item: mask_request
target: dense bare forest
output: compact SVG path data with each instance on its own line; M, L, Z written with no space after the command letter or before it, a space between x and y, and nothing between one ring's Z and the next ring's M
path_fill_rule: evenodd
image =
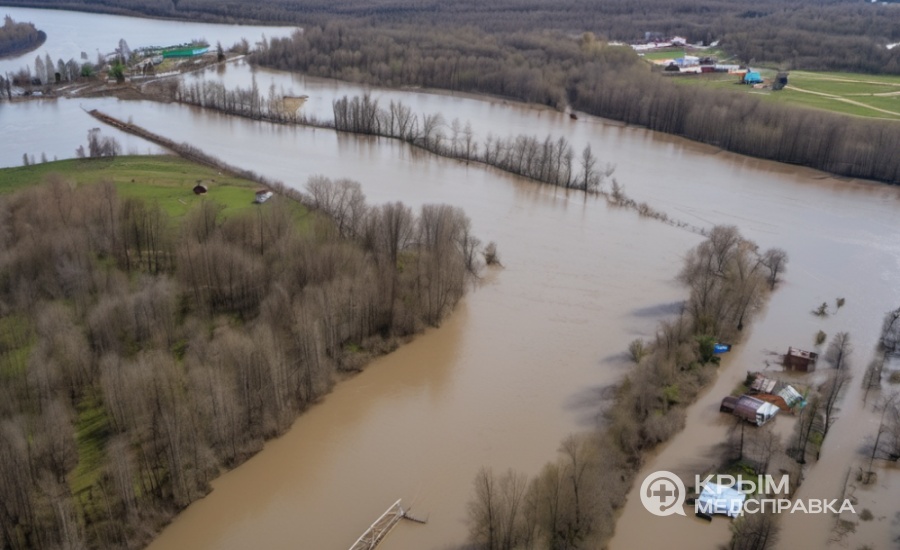
M31 23L13 21L11 17L6 15L4 19L4 23L0 30L0 58L13 55L17 55L34 49L40 46L46 39L46 34L42 31L37 30L35 26Z
M475 269L477 240L469 232L469 221L458 208L425 205L417 215L402 203L368 206L357 182L312 178L307 201L317 213L303 215L299 205L279 195L248 214L224 218L215 202L205 201L176 224L157 205L119 197L111 183L75 187L57 176L52 182L0 199L0 438L0 548L140 548L178 510L208 492L210 479L259 450L264 440L284 431L296 415L329 389L340 373L358 370L369 357L395 347L400 339L441 320L464 293L467 274Z
M484 468L474 480L474 493L469 505L470 540L474 548L488 550L603 548L612 534L617 510L622 505L646 453L684 427L686 407L715 375L718 360L713 353L714 342L738 340L741 329L764 302L786 260L783 251L775 248L760 254L753 243L743 240L734 226L716 226L705 241L688 253L678 278L690 291L680 316L661 322L652 342L634 341L628 348L635 365L620 385L612 390L603 406L603 423L595 432L566 438L560 445L558 460L548 463L533 479L511 470L499 474Z
M453 27L471 26L492 32L559 30L568 33L591 32L611 40L640 40L649 32L666 36L681 35L693 42L720 40L724 46L746 61L772 61L804 69L835 69L870 72L900 72L896 54L883 47L900 40L900 6L856 0L800 0L787 3L779 0L762 0L749 5L741 0L601 0L565 0L549 2L522 0L440 2L435 0L273 0L226 2L202 0L10 0L8 4L229 22L255 21L308 26L336 20L359 20L382 27L410 23L436 31Z

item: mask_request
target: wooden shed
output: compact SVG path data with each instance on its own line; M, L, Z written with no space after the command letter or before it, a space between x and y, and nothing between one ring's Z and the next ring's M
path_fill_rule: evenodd
M797 348L790 347L783 360L784 367L790 370L805 372L811 372L815 370L816 362L818 357L817 353L801 350Z
M756 373L753 381L750 386L749 394L756 398L778 406L781 411L788 412L793 412L794 408L798 407L802 408L806 404L802 395L795 389L786 383L765 377L761 373Z

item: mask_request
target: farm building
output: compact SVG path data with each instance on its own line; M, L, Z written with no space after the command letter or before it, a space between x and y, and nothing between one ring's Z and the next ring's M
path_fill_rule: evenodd
M204 54L208 52L210 46L191 46L187 47L180 47L164 49L162 53L162 58L185 57L192 57Z
M762 426L773 418L778 412L779 408L775 405L748 395L743 395L739 397L733 396L728 396L723 399L720 408L720 412L724 412L732 414L749 422L757 426Z
M699 57L686 55L683 57L675 58L674 63L680 67L689 67L699 65L700 60Z
M777 406L784 412L791 412L798 407L802 408L806 403L802 395L795 389L786 383L765 377L760 374L756 374L750 386L750 393L752 396Z
M741 83L750 85L763 83L763 80L759 72L753 71L748 71L747 73L743 74L742 78Z
M789 385L784 385L776 394L786 401L789 407L793 408L799 406L801 408L806 405L806 401L802 395L796 389Z
M817 353L801 350L797 348L790 347L783 359L783 363L784 367L790 370L794 370L804 372L811 372L815 370L816 362L818 357Z

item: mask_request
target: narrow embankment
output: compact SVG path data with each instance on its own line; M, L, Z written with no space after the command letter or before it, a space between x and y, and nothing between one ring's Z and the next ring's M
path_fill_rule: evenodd
M182 157L193 162L214 168L229 175L246 179L282 193L290 193L293 198L300 198L301 194L297 191L287 189L282 183L267 179L252 171L242 169L228 164L186 143L178 143L170 139L147 130L137 125L120 120L93 108L88 114L100 121L119 130L146 140L165 148Z

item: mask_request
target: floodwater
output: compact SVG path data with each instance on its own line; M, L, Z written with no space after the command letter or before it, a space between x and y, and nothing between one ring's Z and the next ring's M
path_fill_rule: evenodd
M95 64L98 54L108 55L118 48L120 38L125 40L131 49L154 46L163 47L203 39L214 47L219 41L225 49L246 38L251 46L265 38L289 36L297 27L229 25L139 18L122 16L82 13L69 11L0 6L0 18L8 14L15 22L32 22L38 30L44 31L48 37L45 43L37 49L15 57L0 59L0 74L13 73L26 66L34 70L35 56L40 55L42 60L48 53L53 61L74 59L80 63L87 61Z
M388 549L452 548L466 541L465 513L472 480L481 465L535 474L567 433L591 427L600 388L620 380L628 367L622 355L630 339L652 336L657 320L676 311L685 291L672 282L684 252L701 241L698 235L610 207L601 200L538 185L485 168L433 156L393 141L247 121L183 106L104 100L56 101L52 117L63 117L73 129L40 141L49 154L74 150L94 123L79 107L98 108L178 141L188 141L232 163L300 188L311 174L358 179L371 202L401 200L413 206L440 201L464 207L481 239L497 242L505 268L488 271L459 308L440 328L433 329L344 382L255 457L215 481L213 493L184 510L150 547L154 549L347 548L384 509L399 497L429 524L402 523L382 546ZM783 247L791 257L786 278L743 341L725 362L714 386L688 411L688 428L652 457L638 479L657 468L679 472L710 461L710 449L724 438L730 423L718 413L718 402L749 369L759 369L790 345L811 347L816 330L849 331L854 341L853 373L839 418L800 491L808 497L838 498L847 469L873 426L858 389L885 311L900 304L900 189L867 182L837 180L811 170L749 159L679 139L583 116L576 122L561 114L497 100L375 89L370 92L382 101L401 98L417 112L442 112L447 120L470 121L478 137L521 133L565 135L578 149L588 142L602 159L616 164L616 176L629 195L694 225L733 224L762 247ZM678 517L661 520L644 511L634 489L620 519L613 547L714 548L728 539L728 521L717 517L711 524ZM274 84L311 97L303 108L328 118L332 99L365 91L351 84L255 71L260 89ZM784 517L781 547L823 548L828 536L829 517ZM9 126L25 132L42 117L30 106L0 105L3 138ZM841 296L847 304L825 320L810 315L810 309ZM873 523L870 536L889 546L890 519ZM247 85L251 70L232 66L220 77ZM18 165L22 154L3 151L0 164ZM778 418L779 428L789 427L790 418Z

